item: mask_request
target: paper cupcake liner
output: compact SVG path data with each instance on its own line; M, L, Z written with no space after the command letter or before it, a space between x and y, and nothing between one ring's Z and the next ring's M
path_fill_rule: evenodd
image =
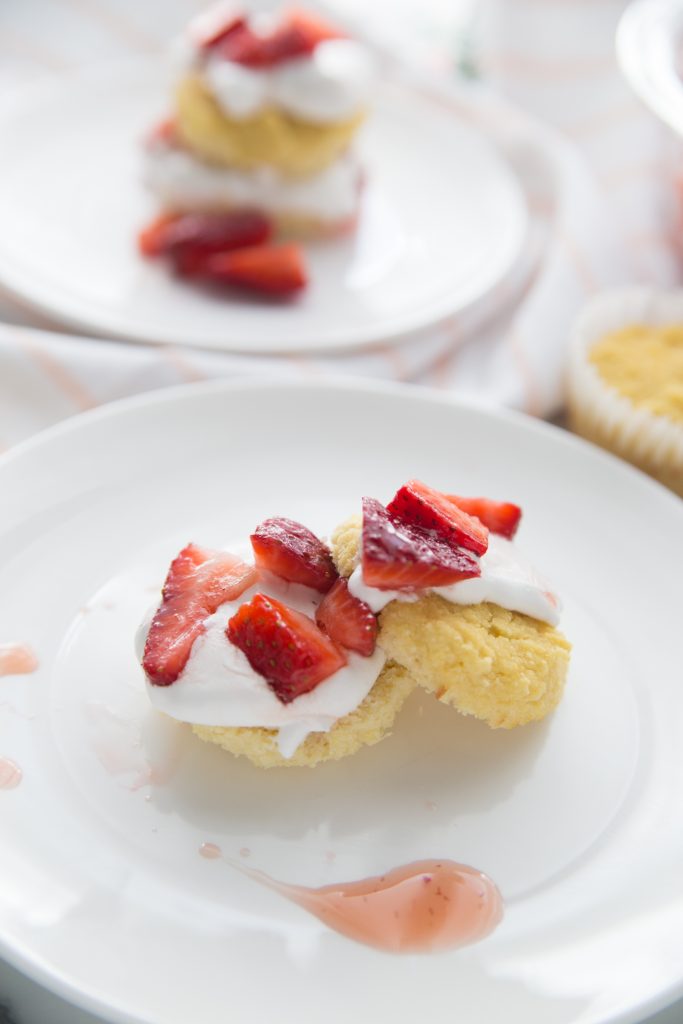
M683 425L638 407L603 380L588 358L591 348L607 334L635 324L669 325L673 323L683 324L683 291L661 292L647 288L631 288L607 292L594 299L585 309L576 324L571 339L567 376L567 395L571 427L579 434L637 466L683 496Z

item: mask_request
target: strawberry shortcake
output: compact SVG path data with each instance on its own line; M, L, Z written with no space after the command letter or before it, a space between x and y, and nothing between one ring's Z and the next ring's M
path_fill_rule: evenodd
M219 231L210 229L212 215L224 225L246 210L268 220L269 233L319 237L348 232L355 224L364 174L352 144L366 113L373 74L367 49L318 16L298 9L253 14L222 3L190 24L183 48L182 67L171 116L149 135L144 152L144 180L161 206L161 228L200 213L203 227L211 236L214 251ZM169 255L180 274L254 287L254 277L242 273L242 256L229 256L221 261L212 252L200 261L176 261L177 244L166 245L163 229L143 252ZM291 245L280 256L281 276L291 282L289 291L302 287L293 259L301 253ZM266 252L267 237L252 241L247 233L246 246L260 245L259 253L269 262L264 275L274 293L273 254ZM237 249L234 231L225 252Z
M492 727L512 728L545 717L560 701L569 662L569 644L557 630L560 601L512 542L522 513L516 505L444 494L412 479L385 505L372 498L363 499L362 514L338 526L329 546L299 522L280 517L261 522L252 535L250 558L188 545L171 564L158 609L140 628L139 651L153 705L168 715L191 724L198 737L248 757L260 767L310 765L345 756L386 736L409 693L420 685L461 712L479 718Z

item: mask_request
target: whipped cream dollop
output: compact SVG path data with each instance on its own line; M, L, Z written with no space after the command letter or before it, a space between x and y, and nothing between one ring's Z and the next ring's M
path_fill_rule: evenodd
M314 590L264 574L261 578L234 601L225 603L206 620L204 633L196 639L184 669L176 681L168 686L158 686L147 682L147 691L152 704L159 710L180 721L209 726L238 727L260 727L278 730L278 747L283 757L289 758L311 732L328 732L337 721L357 708L371 690L386 661L380 647L368 658L346 650L348 664L320 683L316 688L287 704L282 703L263 677L252 668L243 652L229 641L225 633L229 618L256 593L264 593L313 618L323 595ZM136 640L136 652L140 661L155 608L139 628Z
M352 218L357 210L362 178L359 162L350 152L346 154L319 173L303 178L292 178L281 175L273 168L266 166L247 171L204 163L183 147L158 138L147 145L144 155L143 176L145 184L164 206L177 210L216 209L252 206L270 214L312 217L324 223L332 223Z
M368 103L374 77L373 64L366 48L351 39L331 39L319 43L311 54L286 60L269 68L249 68L210 51L193 56L193 64L220 107L229 117L240 120L254 117L267 107L276 107L302 120L323 124L347 120L361 111Z
M429 591L457 604L470 605L488 602L554 625L559 622L561 607L560 602L548 583L512 542L498 535L490 534L488 550L479 560L481 575L446 586L433 588ZM349 578L349 590L353 595L367 603L374 612L379 613L391 600L416 601L420 594L378 589L365 584L360 563Z

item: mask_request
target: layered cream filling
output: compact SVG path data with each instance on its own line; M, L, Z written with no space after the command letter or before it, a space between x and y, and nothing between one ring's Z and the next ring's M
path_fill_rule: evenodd
M357 210L361 181L359 164L353 155L347 153L321 172L307 177L289 177L278 172L275 168L264 166L249 171L215 165L200 160L185 148L158 139L145 150L143 177L146 185L166 209L178 210L218 210L236 207L254 207L274 216L311 217L322 222L331 223L353 218Z

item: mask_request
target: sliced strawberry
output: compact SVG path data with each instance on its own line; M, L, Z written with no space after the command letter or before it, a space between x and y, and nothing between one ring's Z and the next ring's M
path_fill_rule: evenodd
M467 498L455 495L445 495L449 500L468 515L478 518L490 531L510 539L514 537L518 528L522 514L522 510L518 505L508 502L500 502L485 498Z
M317 536L300 523L286 518L279 517L266 520L258 526L250 538L257 567L269 571L286 580L304 585L325 593L332 587L338 575L329 549Z
M268 67L271 62L268 53L268 44L270 37L264 37L255 33L246 21L242 20L212 44L212 50L214 54L224 59L250 68L257 69Z
M155 685L166 686L174 682L185 667L195 640L203 632L205 619L215 612L222 603L234 599L255 582L257 575L255 567L247 564L228 552L205 549L191 544L184 548L172 563L162 591L162 602L154 617L147 636L143 658L143 667L150 681Z
M244 15L240 13L234 4L230 1L216 4L192 20L189 27L189 36L192 43L199 48L204 49L217 46L230 34L246 24Z
M286 296L297 292L307 285L307 274L301 249L298 245L290 243L276 246L255 246L209 256L197 271L208 280L233 285L275 296Z
M375 651L378 628L377 619L368 605L350 593L347 581L341 578L336 581L319 606L316 613L316 623L336 643L367 657Z
M238 248L254 246L268 241L272 233L272 221L257 210L242 209L224 213L189 213L161 216L140 233L139 240L140 251L147 256L168 255L173 259L178 270L185 275L190 275L198 269L209 256Z
M141 254L147 257L156 257L164 253L166 244L165 240L176 216L167 214L158 217L144 227L138 234L138 247Z
M479 520L468 515L451 502L446 495L431 488L417 480L411 480L400 489L387 507L387 511L402 522L435 532L453 545L464 547L478 555L484 554L488 546L488 530Z
M375 499L363 498L362 551L362 574L365 583L379 589L389 590L398 589L411 591L446 585L480 575L480 567L476 558L465 549L456 547L436 531L404 522L393 516Z
M245 21L235 23L211 44L215 52L225 59L254 69L271 67L291 59L311 54L320 42L340 37L342 33L324 20L300 10L293 10L285 15L270 32L264 34L257 32Z
M226 632L228 639L244 653L253 669L264 677L282 703L288 703L312 689L346 664L346 658L331 640L322 633L313 620L271 597L258 593L229 620Z

